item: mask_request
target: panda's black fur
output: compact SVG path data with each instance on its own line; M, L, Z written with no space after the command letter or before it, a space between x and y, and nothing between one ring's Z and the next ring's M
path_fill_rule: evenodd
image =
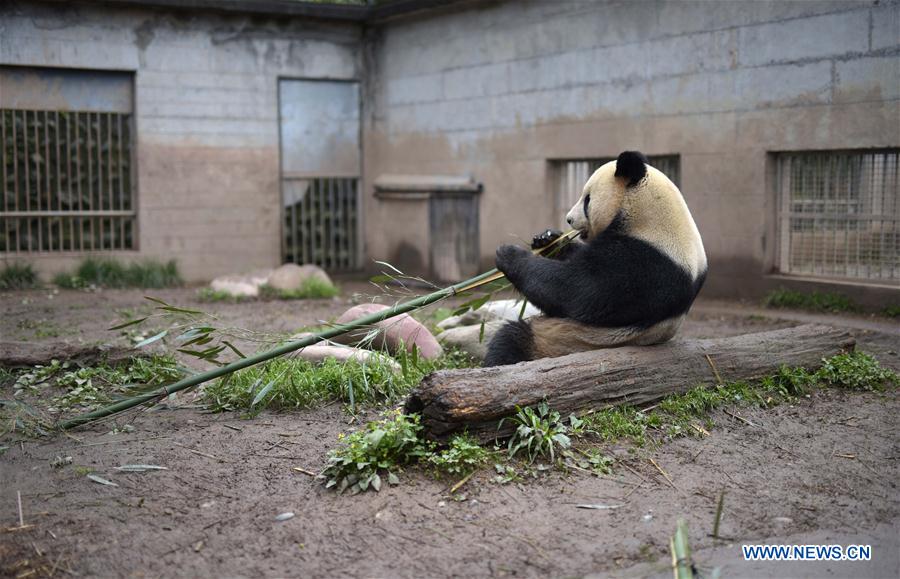
M497 250L496 264L519 292L548 318L561 318L597 328L627 328L631 336L665 321L678 318L689 310L705 279L706 265L694 276L659 248L643 240L628 235L628 217L620 211L606 228L584 243L570 243L559 258L552 259L536 256L522 246L504 245ZM504 325L491 340L484 365L490 366L510 364L535 358L535 329L530 321L518 321ZM625 152L617 158L615 177L627 180L625 195L647 176L646 159L638 152ZM583 204L587 213L588 198Z

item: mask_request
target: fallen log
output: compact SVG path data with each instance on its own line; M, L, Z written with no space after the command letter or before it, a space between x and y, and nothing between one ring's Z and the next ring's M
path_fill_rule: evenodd
M146 356L146 352L138 351L131 347L124 347L90 344L79 344L62 341L42 342L0 341L0 367L11 368L29 367L48 364L55 359L62 362L69 361L87 365L99 362L106 362L113 365L127 360L133 357Z
M855 341L847 331L819 325L804 325L780 330L716 339L683 339L652 347L625 347L587 352L499 367L438 371L427 376L411 393L405 404L406 413L421 413L427 437L442 441L453 434L465 431L484 442L510 434L514 427L508 422L499 427L500 420L515 413L517 407L533 406L544 400L565 416L571 413L579 415L616 405L642 405L703 384L760 378L774 373L783 365L811 369L819 366L823 358L853 349Z

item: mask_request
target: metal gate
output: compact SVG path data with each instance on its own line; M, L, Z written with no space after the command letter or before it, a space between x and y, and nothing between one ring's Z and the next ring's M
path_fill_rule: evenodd
M0 254L133 250L137 244L137 216L132 157L132 75L127 73L0 66L0 233Z
M361 252L359 196L360 157L359 83L345 81L285 80L279 82L283 230L282 251L284 262L312 263L331 271L357 270Z

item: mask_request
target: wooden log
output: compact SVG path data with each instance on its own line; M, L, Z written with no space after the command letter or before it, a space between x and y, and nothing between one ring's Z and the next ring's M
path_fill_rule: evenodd
M70 361L87 365L99 362L106 362L114 365L135 357L147 356L148 352L128 347L120 347L91 344L79 344L62 341L42 342L0 341L0 367L7 368L32 367L38 365L45 365L55 359L61 362Z
M411 393L405 404L406 413L421 413L426 434L430 439L441 440L464 430L483 441L510 434L514 428L507 422L499 429L499 420L516 413L516 407L534 406L543 400L565 416L571 413L578 415L616 405L639 405L652 402L671 394L683 392L702 384L714 384L720 381L750 380L773 374L783 365L808 368L818 367L822 359L854 348L855 340L847 331L819 325L804 325L785 329L718 339L683 339L648 347L626 347L586 352L498 367L440 371L428 375Z

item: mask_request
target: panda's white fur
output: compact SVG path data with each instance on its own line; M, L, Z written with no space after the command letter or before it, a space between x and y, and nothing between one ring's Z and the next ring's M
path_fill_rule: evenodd
M497 265L530 302L541 308L546 315L506 325L492 340L485 365L496 365L537 358L558 356L574 352L632 344L648 345L667 341L675 335L705 278L707 261L699 231L679 190L663 173L648 165L641 153L625 152L617 160L601 166L585 184L582 195L567 215L567 222L582 233L583 243L572 244L560 261L537 257L520 247L504 246L497 251Z

